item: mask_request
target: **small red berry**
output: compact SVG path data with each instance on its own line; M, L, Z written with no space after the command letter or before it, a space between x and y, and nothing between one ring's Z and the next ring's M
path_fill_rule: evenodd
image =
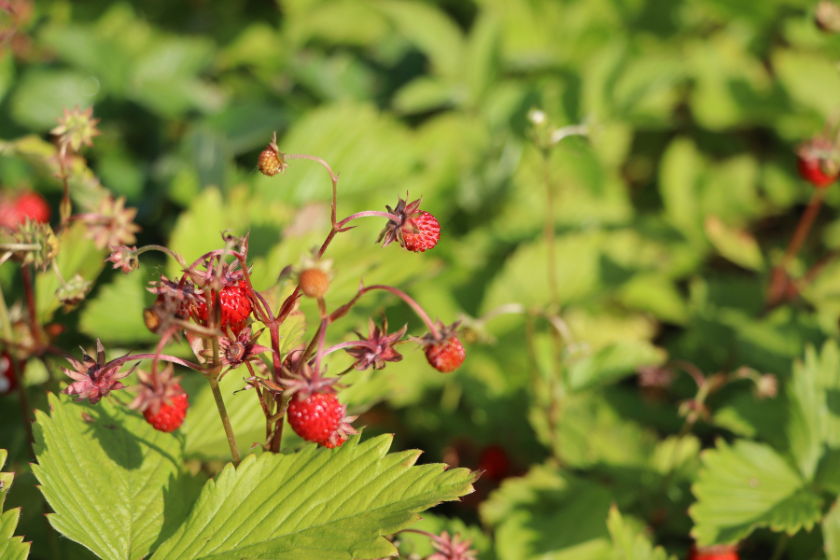
M465 351L462 344L456 336L452 335L437 343L433 343L426 346L425 353L428 362L437 370L444 373L449 373L455 371L463 362L465 358Z
M305 397L306 393L301 393L293 397L288 407L288 421L295 432L306 441L318 443L332 448L337 445L327 445L332 435L336 433L344 418L346 409L339 403L337 395L332 393L312 393Z
M17 377L14 372L12 366L12 362L11 355L4 351L0 355L0 395L10 393L17 387ZM24 364L20 361L19 366L22 368Z
M800 156L797 163L800 176L817 188L824 188L832 184L838 177L838 173L828 173L824 170L823 165L820 159L811 159Z
M436 218L430 213L422 210L417 218L409 218L401 228L406 248L414 252L423 252L434 247L437 243L440 237L440 225Z
M187 393L182 393L170 398L171 404L162 403L155 414L154 407L150 407L144 410L143 414L145 418L156 430L164 432L171 432L181 426L185 418L187 409L189 406ZM178 383L172 385L172 389L182 391L181 387Z
M243 280L236 284L231 285L222 289L219 295L219 299L221 308L221 328L230 327L234 334L238 334L246 324L246 320L252 311L252 304L248 294L248 284ZM207 317L206 303L202 302L197 307L197 313L200 319L206 323Z
M34 222L45 223L49 221L51 214L50 207L42 196L36 192L32 191L27 191L15 196L0 196L0 226L4 226L11 229L15 229L24 222L27 217Z
M739 560L739 556L737 552L737 547L730 545L720 545L709 547L697 547L696 544L692 544L688 556L688 560Z
M509 474L511 465L506 451L501 446L493 444L483 449L480 455L478 470L483 471L482 478L493 480L501 480Z
M321 445L329 449L333 449L340 446L346 442L346 438L338 435L334 442L329 439L322 441Z

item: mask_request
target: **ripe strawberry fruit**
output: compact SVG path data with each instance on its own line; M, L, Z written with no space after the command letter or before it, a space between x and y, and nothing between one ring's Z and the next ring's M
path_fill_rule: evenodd
M36 192L32 191L27 191L14 196L9 196L8 194L0 195L0 226L4 226L11 229L15 229L24 222L27 217L34 222L45 223L49 221L51 214L50 207L42 196Z
M456 336L452 335L439 342L426 345L425 354L428 362L437 370L444 373L449 373L455 371L463 362L465 358L465 351L463 345Z
M818 136L799 146L797 153L797 166L801 177L817 188L825 188L835 182L840 174L840 165L838 165L836 149L831 140Z
M739 560L736 546L726 545L721 545L709 547L697 547L696 544L692 544L688 556L688 560Z
M252 304L248 292L248 284L243 280L222 289L219 295L219 299L221 308L221 322L220 327L223 329L230 327L234 334L238 334L245 326L248 317L252 311ZM197 307L197 313L202 322L207 322L207 314L206 303L202 302ZM211 291L211 297L215 296Z
M819 159L807 159L800 157L798 160L798 168L800 176L817 188L824 188L832 184L838 177L838 173L830 174L826 173L823 168Z
M380 234L377 242L383 242L383 247L388 245L394 241L398 242L401 246L414 252L421 252L433 248L438 242L440 235L440 225L434 216L428 212L419 210L421 198L409 203L400 198L397 206L393 209L386 205L389 214L393 216Z
M143 413L145 418L156 430L164 432L171 432L181 426L185 418L187 409L189 406L187 393L182 393L170 398L171 404L162 403L155 414L154 407L148 407ZM172 389L182 391L181 386L177 383L172 385Z
M17 387L17 380L12 367L12 362L11 355L4 351L0 355L0 395L10 393ZM24 366L21 362L20 367Z
M434 247L437 243L440 237L440 225L436 218L430 213L422 210L417 218L409 218L401 228L406 248L414 252L423 252Z
M342 444L344 437L332 445L328 445L331 436L336 433L345 415L345 407L339 403L337 395L332 393L313 393L307 394L302 392L293 397L288 407L288 421L295 432L306 441L314 442L332 448Z
M482 478L496 481L504 479L510 473L511 469L510 461L506 452L501 446L495 444L486 447L482 450L479 458L479 463L478 470L483 471Z

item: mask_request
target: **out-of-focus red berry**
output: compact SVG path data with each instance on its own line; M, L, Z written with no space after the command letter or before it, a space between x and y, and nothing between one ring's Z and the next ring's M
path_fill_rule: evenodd
M735 545L719 545L708 547L697 547L696 544L692 544L688 556L688 560L739 560L739 556Z
M495 444L486 447L482 450L479 459L478 470L484 471L482 478L497 481L503 479L509 475L511 468L511 463L505 450L500 446Z
M0 194L0 227L15 229L24 222L27 217L34 222L45 223L49 221L51 214L51 209L43 197L35 191L25 191L16 195L9 193L4 193Z

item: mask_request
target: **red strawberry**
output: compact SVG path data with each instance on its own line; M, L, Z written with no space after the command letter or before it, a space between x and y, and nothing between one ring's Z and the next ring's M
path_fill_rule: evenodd
M307 441L323 444L331 448L341 444L336 441L337 445L327 445L331 438L335 434L345 417L346 408L340 404L335 393L312 393L307 396L304 391L292 398L288 408L288 420L295 433Z
M415 252L423 252L434 247L437 243L440 237L440 225L436 218L430 213L422 210L419 217L408 219L405 224L401 227L406 249Z
M484 448L480 454L478 470L483 471L482 478L492 480L501 480L507 476L511 469L510 461L506 452L501 446L493 444Z
M838 178L838 173L826 173L819 159L807 159L799 156L798 161L798 169L801 177L808 181L814 186L818 188L825 188L834 182Z
M143 413L145 418L156 430L164 432L171 432L180 427L185 419L187 409L189 406L187 393L182 393L170 398L171 405L165 402L159 406L156 413L153 406L148 407ZM180 385L176 383L171 386L173 390L183 391Z
M838 151L832 140L821 136L817 136L805 142L797 148L798 168L800 175L817 188L825 188L834 182L840 174L840 163Z
M4 226L15 230L19 225L23 223L27 217L34 222L45 223L49 221L51 213L50 207L41 195L33 191L26 191L16 196L0 195L0 226Z
M730 545L720 545L709 547L697 547L696 544L692 544L688 556L688 560L739 560L739 556L737 552L737 547Z
M243 280L222 289L219 295L221 310L221 328L230 327L234 334L238 334L244 327L247 319L252 311L252 304L248 292L248 284ZM202 302L197 307L197 312L200 319L206 323L207 317L206 303ZM211 297L215 296L211 291Z
M421 198L409 203L400 198L397 205L394 209L386 205L389 214L394 215L379 235L378 242L383 242L383 248L396 240L400 245L414 252L422 252L435 246L440 238L440 225L434 216L428 212L419 210Z
M428 363L439 371L445 373L449 373L454 371L461 365L465 358L465 351L461 342L456 336L452 335L437 343L429 344L426 348L425 353Z
M12 362L11 355L4 351L0 355L0 395L10 393L17 387L17 380L12 367ZM22 367L24 363L19 363L20 367Z

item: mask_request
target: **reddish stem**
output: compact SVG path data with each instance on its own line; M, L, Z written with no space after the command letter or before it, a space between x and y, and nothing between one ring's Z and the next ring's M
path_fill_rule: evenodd
M826 189L815 189L810 201L797 226L793 236L778 267L784 270L796 256L801 248L812 226L824 200Z
M431 333L436 340L440 340L441 336L439 331L428 315L416 301L405 293L398 289L387 285L372 285L361 290L361 294L378 289L387 291L399 297L409 305L424 322L429 329Z
M336 229L340 229L349 222L355 219L365 217L379 217L388 219L397 223L400 223L401 219L399 216L385 212L370 210L372 211L364 211L353 214L344 219L336 225Z
M323 351L323 355L325 356L342 349L353 347L364 347L369 349L373 351L377 351L377 345L371 342L363 340L358 340L356 341L349 341L337 344L332 346L328 348Z

